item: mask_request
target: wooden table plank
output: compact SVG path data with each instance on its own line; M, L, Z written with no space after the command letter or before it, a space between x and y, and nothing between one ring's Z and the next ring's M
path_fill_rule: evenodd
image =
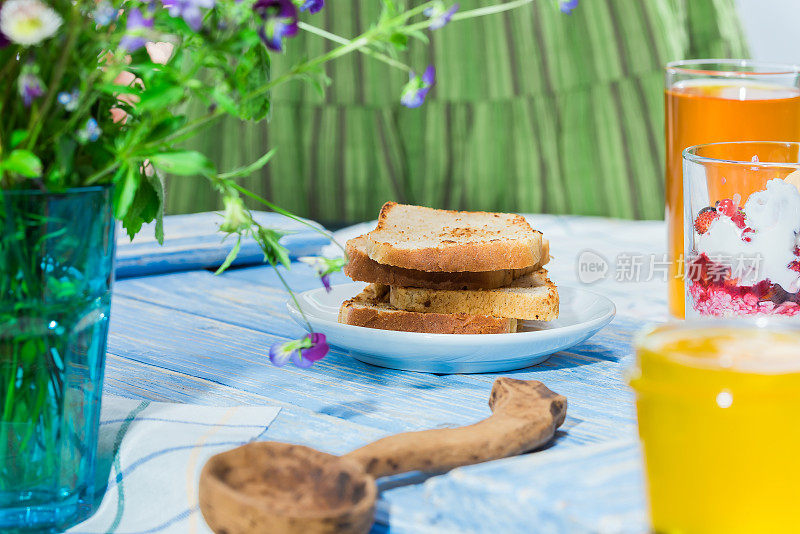
M271 343L303 334L285 312L285 296L278 290L228 277L214 277L207 273L179 273L120 282L112 311L112 327L109 350L120 357L219 382L227 386L253 393L391 433L439 426L468 424L488 415L486 402L494 375L436 375L389 370L362 364L337 349L311 370L271 367L266 358ZM579 347L557 354L544 364L504 375L541 380L571 400L565 446L619 438L634 431L632 396L620 378L619 346L625 346L639 323L617 319L613 325Z
M429 533L452 532L481 534L487 532L587 533L642 534L648 531L641 452L637 440L614 441L566 450L556 447L534 454L454 470L449 473L429 479L419 486L408 486L387 491L382 494L391 516L387 518L393 533Z

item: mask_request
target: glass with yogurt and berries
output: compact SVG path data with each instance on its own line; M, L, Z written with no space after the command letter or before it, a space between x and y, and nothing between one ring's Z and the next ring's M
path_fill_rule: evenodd
M683 151L685 239L684 272L687 317L708 316L722 317L739 316L787 316L800 318L800 143L764 142L727 142L692 146Z

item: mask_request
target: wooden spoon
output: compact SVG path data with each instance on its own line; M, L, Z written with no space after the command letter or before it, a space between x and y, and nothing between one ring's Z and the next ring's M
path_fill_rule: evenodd
M403 433L381 439L340 457L324 453L307 447L274 442L254 442L214 456L204 466L200 479L199 496L201 510L208 525L218 534L249 534L257 532L304 534L340 533L367 533L372 525L377 492L375 478L412 471L440 472L457 467L512 456L535 449L548 442L565 419L567 404L566 398L553 392L538 381L524 381L503 377L494 382L489 402L493 414L483 421L466 427Z

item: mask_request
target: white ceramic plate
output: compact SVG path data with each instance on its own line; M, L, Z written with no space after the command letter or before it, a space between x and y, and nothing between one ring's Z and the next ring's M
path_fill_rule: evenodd
M580 288L559 287L560 303L560 317L552 322L525 321L521 332L505 334L434 334L390 331L341 324L336 321L340 304L360 292L366 284L362 283L335 285L329 294L322 287L301 293L297 297L314 331L325 333L329 344L345 349L355 358L365 363L396 369L437 373L484 373L505 371L527 367L543 362L552 354L583 342L611 321L615 314L615 306L608 298ZM287 303L290 316L301 326L307 327L294 303Z

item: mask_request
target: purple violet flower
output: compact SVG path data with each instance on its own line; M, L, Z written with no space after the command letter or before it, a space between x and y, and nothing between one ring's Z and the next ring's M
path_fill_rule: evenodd
M326 292L330 292L332 288L331 289L330 279L330 275L326 273L327 274L324 274L320 275L320 280L322 284L326 291Z
M135 51L143 47L146 43L146 39L142 36L146 30L153 27L153 18L148 19L144 17L142 13L137 7L128 11L126 26L126 33L120 41L120 46L130 52Z
M18 87L19 93L23 100L24 107L30 107L34 99L41 97L44 92L44 88L43 83L39 77L31 72L20 74L18 81Z
M410 73L409 82L405 85L401 94L401 104L409 108L417 108L423 104L430 89L435 83L435 70L433 65L429 65L421 77L416 75L413 71Z
M299 261L308 265L316 271L316 273L327 292L331 292L330 275L331 273L339 271L343 267L345 262L344 258L334 258L332 259L319 256L313 257L307 256L297 258Z
M259 35L267 48L277 52L283 52L282 43L283 38L296 35L298 31L297 20L298 16L297 7L289 0L257 0L253 6L253 11L262 19L263 24L258 31Z
M578 6L579 0L560 0L559 7L561 12L567 14L571 14L572 10Z
M270 361L276 366L281 367L285 365L291 360L297 368L310 368L313 363L325 357L329 350L325 335L321 333L311 333L298 340L294 340L287 342L274 344L270 347L269 356Z
M198 31L201 27L204 14L200 8L211 9L215 6L215 0L162 0L162 5L168 9L169 14L173 17L179 17L183 18L193 31Z
M426 8L423 12L431 21L428 27L431 30L440 29L448 23L459 8L459 3L452 4L454 5L448 9L445 9L444 4L441 3L433 7Z
M305 0L301 6L299 11L304 11L308 10L310 14L315 14L319 12L324 6L324 0Z

